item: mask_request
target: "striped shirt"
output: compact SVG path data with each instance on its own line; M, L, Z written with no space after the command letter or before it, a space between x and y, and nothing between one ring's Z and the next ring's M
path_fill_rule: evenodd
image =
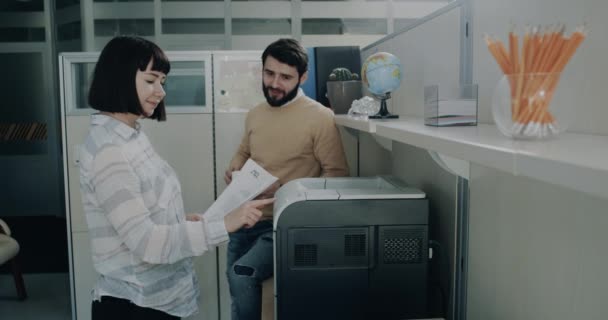
M185 317L198 312L197 302L200 292L191 257L200 255L220 243L229 240L222 217L207 217L202 221L192 222L186 221L180 185L176 173L154 150L146 135L139 130L139 123L135 129L118 120L102 114L93 114L91 118L91 126L88 136L80 150L80 180L82 200L89 231L94 266L100 276L92 291L94 301L105 295L129 300L138 306L156 309L178 317Z

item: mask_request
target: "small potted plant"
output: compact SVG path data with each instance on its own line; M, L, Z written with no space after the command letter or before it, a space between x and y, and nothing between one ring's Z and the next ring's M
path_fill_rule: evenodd
M339 67L332 70L328 78L327 85L327 98L329 99L330 105L336 114L347 114L353 101L362 97L362 88L358 73L353 73L346 68Z

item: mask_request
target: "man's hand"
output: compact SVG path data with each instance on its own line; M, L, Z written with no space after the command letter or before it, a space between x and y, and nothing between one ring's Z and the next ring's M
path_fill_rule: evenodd
M272 199L253 200L245 203L225 216L224 221L226 229L229 233L235 232L243 227L249 228L253 226L258 222L262 215L262 211L260 209L269 204L273 203L275 199L271 198Z
M270 186L268 188L255 198L256 199L262 199L273 198L276 192L281 186L280 182L277 180Z
M233 167L229 167L225 172L224 180L226 184L226 185L230 184L232 180L232 172L240 169Z

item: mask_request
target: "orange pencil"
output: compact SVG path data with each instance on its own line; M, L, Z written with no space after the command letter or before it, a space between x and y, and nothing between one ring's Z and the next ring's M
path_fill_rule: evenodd
M514 75L519 71L519 57L518 36L511 30L509 33L509 51L511 63L511 74ZM511 92L511 111L513 120L519 109L519 104L517 96L518 90L518 79L514 76L510 76L509 81Z
M486 35L485 40L490 52L497 62L502 72L509 77L509 81L511 97L511 119L513 123L512 134L516 136L541 137L557 133L559 129L555 118L549 110L554 93L558 85L560 73L564 70L567 64L586 37L587 31L585 26L578 27L570 37L564 37L565 26L561 24L555 24L546 27L536 26L526 26L520 45L518 36L512 27L508 35L508 51L503 43Z

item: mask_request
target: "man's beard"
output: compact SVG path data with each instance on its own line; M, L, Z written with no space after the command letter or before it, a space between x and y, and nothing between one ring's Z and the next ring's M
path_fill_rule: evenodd
M283 95L284 96L280 99L276 99L270 96L270 87L265 86L262 82L264 95L269 105L273 107L279 107L283 105L291 100L297 96L298 91L300 83L298 80L298 84L294 87L294 89L287 93Z

